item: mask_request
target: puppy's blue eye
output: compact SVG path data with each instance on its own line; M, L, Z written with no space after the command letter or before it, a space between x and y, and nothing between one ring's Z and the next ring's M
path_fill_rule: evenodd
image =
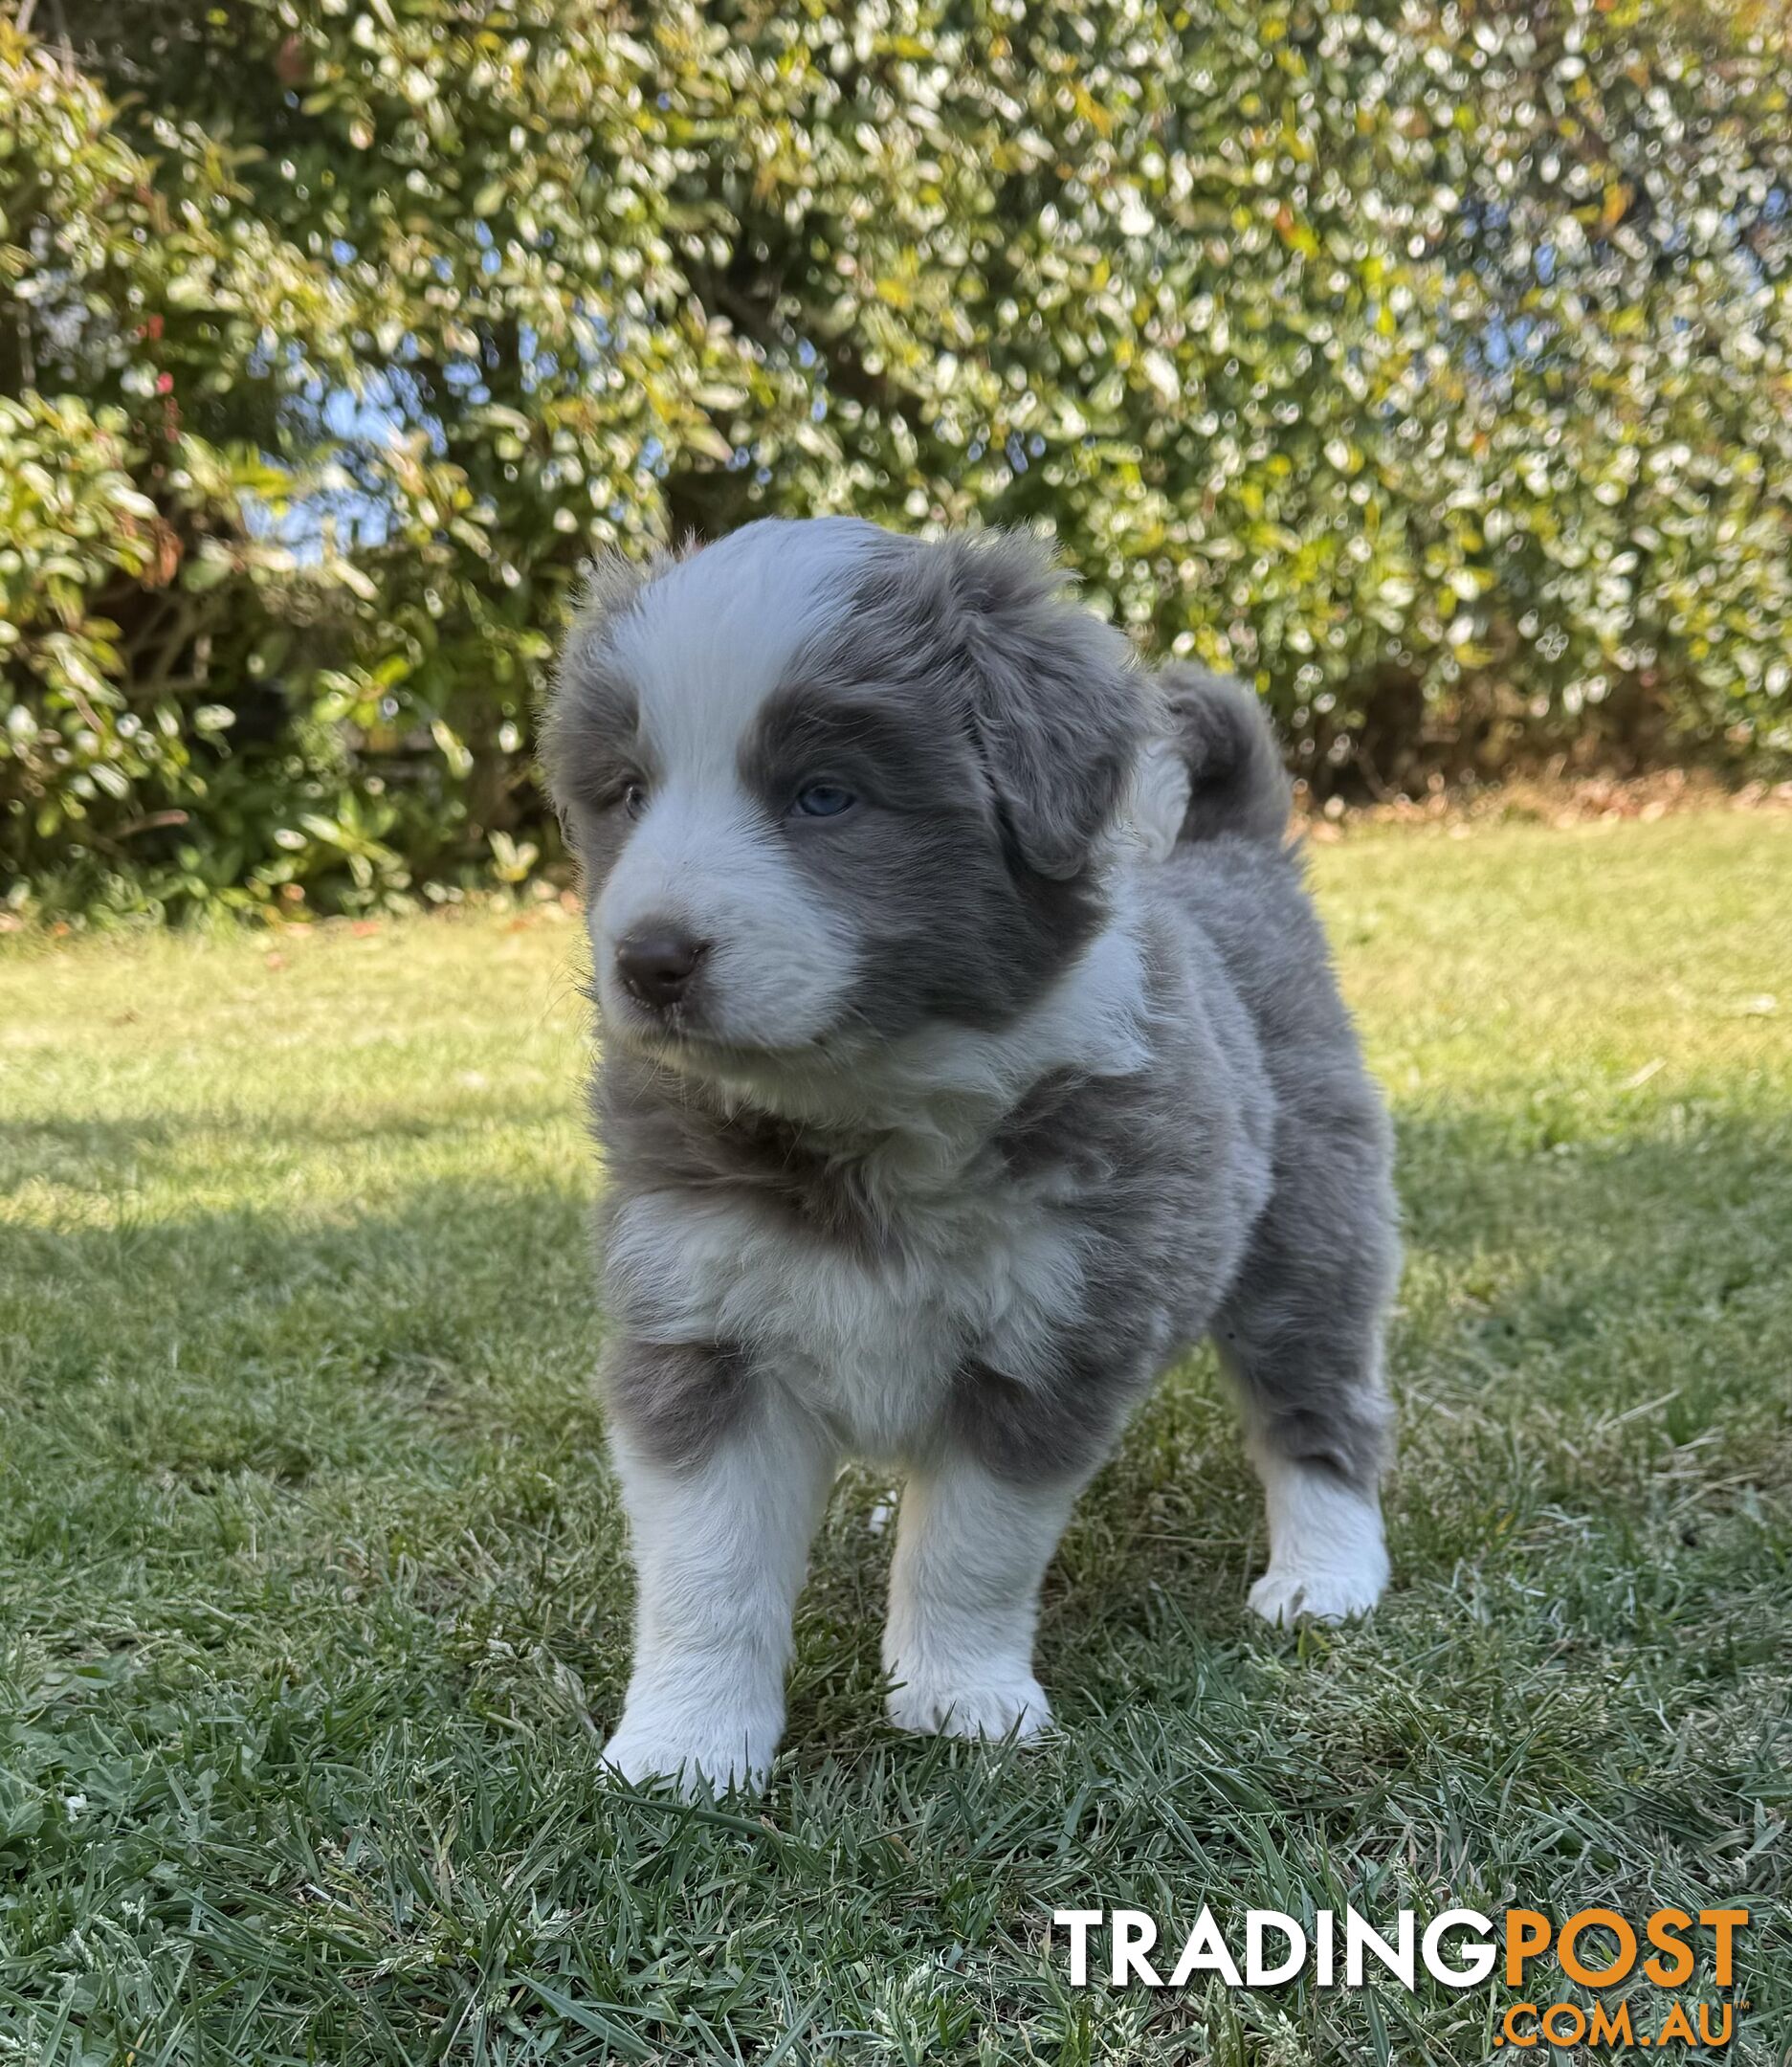
M646 786L638 781L632 781L625 786L622 796L625 809L630 816L637 819L644 814L649 800Z
M839 785L819 782L807 785L795 797L793 809L800 814L818 818L835 817L851 810L857 801L853 793Z

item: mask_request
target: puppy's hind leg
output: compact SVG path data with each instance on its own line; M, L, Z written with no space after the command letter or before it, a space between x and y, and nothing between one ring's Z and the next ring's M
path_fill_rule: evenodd
M1312 1225L1308 1216L1274 1199L1260 1224L1244 1272L1214 1325L1214 1339L1242 1395L1248 1445L1265 1488L1270 1540L1269 1567L1250 1590L1250 1606L1271 1623L1341 1620L1372 1609L1390 1576L1378 1492L1387 1455L1390 1411L1383 1382L1382 1353L1385 1313L1399 1261L1390 1201L1378 1189L1372 1211L1348 1231Z

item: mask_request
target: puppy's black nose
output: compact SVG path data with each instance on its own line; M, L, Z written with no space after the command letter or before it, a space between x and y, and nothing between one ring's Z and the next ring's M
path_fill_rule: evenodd
M679 930L668 929L635 932L619 943L616 951L617 969L624 987L641 1003L654 1009L667 1008L680 1001L707 945Z

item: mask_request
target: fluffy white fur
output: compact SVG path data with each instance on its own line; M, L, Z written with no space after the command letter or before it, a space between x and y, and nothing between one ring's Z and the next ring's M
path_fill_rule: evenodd
M641 723L670 766L691 779L732 784L739 739L805 643L840 615L847 575L881 535L874 525L838 518L821 523L748 526L673 567L650 586L616 630L613 655L641 698Z
M608 879L590 914L596 978L607 1017L625 1024L630 1013L616 976L614 945L639 927L682 927L709 944L717 995L727 1003L717 1035L751 1048L800 1050L830 1023L853 976L853 951L827 906L764 833L738 781L741 739L803 644L840 611L840 573L875 529L846 522L791 528L791 535L744 530L675 567L651 587L617 633L616 656L640 697L641 725L666 769L662 795Z
M1253 1456L1265 1486L1271 1547L1269 1567L1250 1590L1249 1605L1270 1624L1291 1624L1301 1617L1334 1623L1369 1611L1380 1597L1389 1579L1389 1566L1379 1501L1338 1482L1331 1474L1289 1461L1266 1446L1253 1445Z
M640 1456L621 1434L611 1443L638 1569L634 1662L623 1716L605 1748L605 1760L632 1782L659 1775L719 1787L761 1784L782 1732L794 1606L804 1576L808 1546L837 1459L811 1421L789 1410L771 1418L753 1442L729 1447L699 1471L671 1471Z
M895 1208L908 1209L918 1241L877 1268L728 1197L702 1205L654 1192L627 1200L613 1218L606 1250L611 1286L655 1339L739 1341L773 1362L793 1393L844 1427L859 1455L897 1459L936 1416L954 1342L972 1334L1022 1369L1076 1305L1082 1268L1075 1235L1053 1211L1049 1185L1029 1199L1009 1185L967 1183L966 1170L989 1124L1028 1081L1063 1063L1125 1070L1139 1058L1132 1012L1140 981L1137 946L1121 919L1105 930L1030 1013L996 1034L935 1028L867 1064L849 1084L835 1072L790 1070L780 1081L785 1110L806 1092L831 1122L878 1122L886 1136L869 1160L868 1179Z
M614 945L638 928L677 926L709 943L710 967L727 1009L716 1031L726 1039L756 1047L798 1050L830 1025L853 976L853 950L823 902L786 859L764 839L735 786L679 771L614 869L591 916L595 969L605 1011L618 1019L627 1012L616 971Z
M998 1480L966 1456L949 1454L910 1476L902 1494L883 1649L892 1722L915 1732L1025 1740L1035 1737L1051 1721L1049 1703L1031 1667L1040 1586L1081 1481L1024 1486Z

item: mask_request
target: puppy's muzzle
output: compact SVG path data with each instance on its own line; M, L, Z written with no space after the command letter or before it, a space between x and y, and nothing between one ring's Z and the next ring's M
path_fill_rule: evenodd
M653 1011L665 1011L684 1002L709 944L680 929L662 927L639 930L621 941L615 950L616 970L622 986L636 1002Z

